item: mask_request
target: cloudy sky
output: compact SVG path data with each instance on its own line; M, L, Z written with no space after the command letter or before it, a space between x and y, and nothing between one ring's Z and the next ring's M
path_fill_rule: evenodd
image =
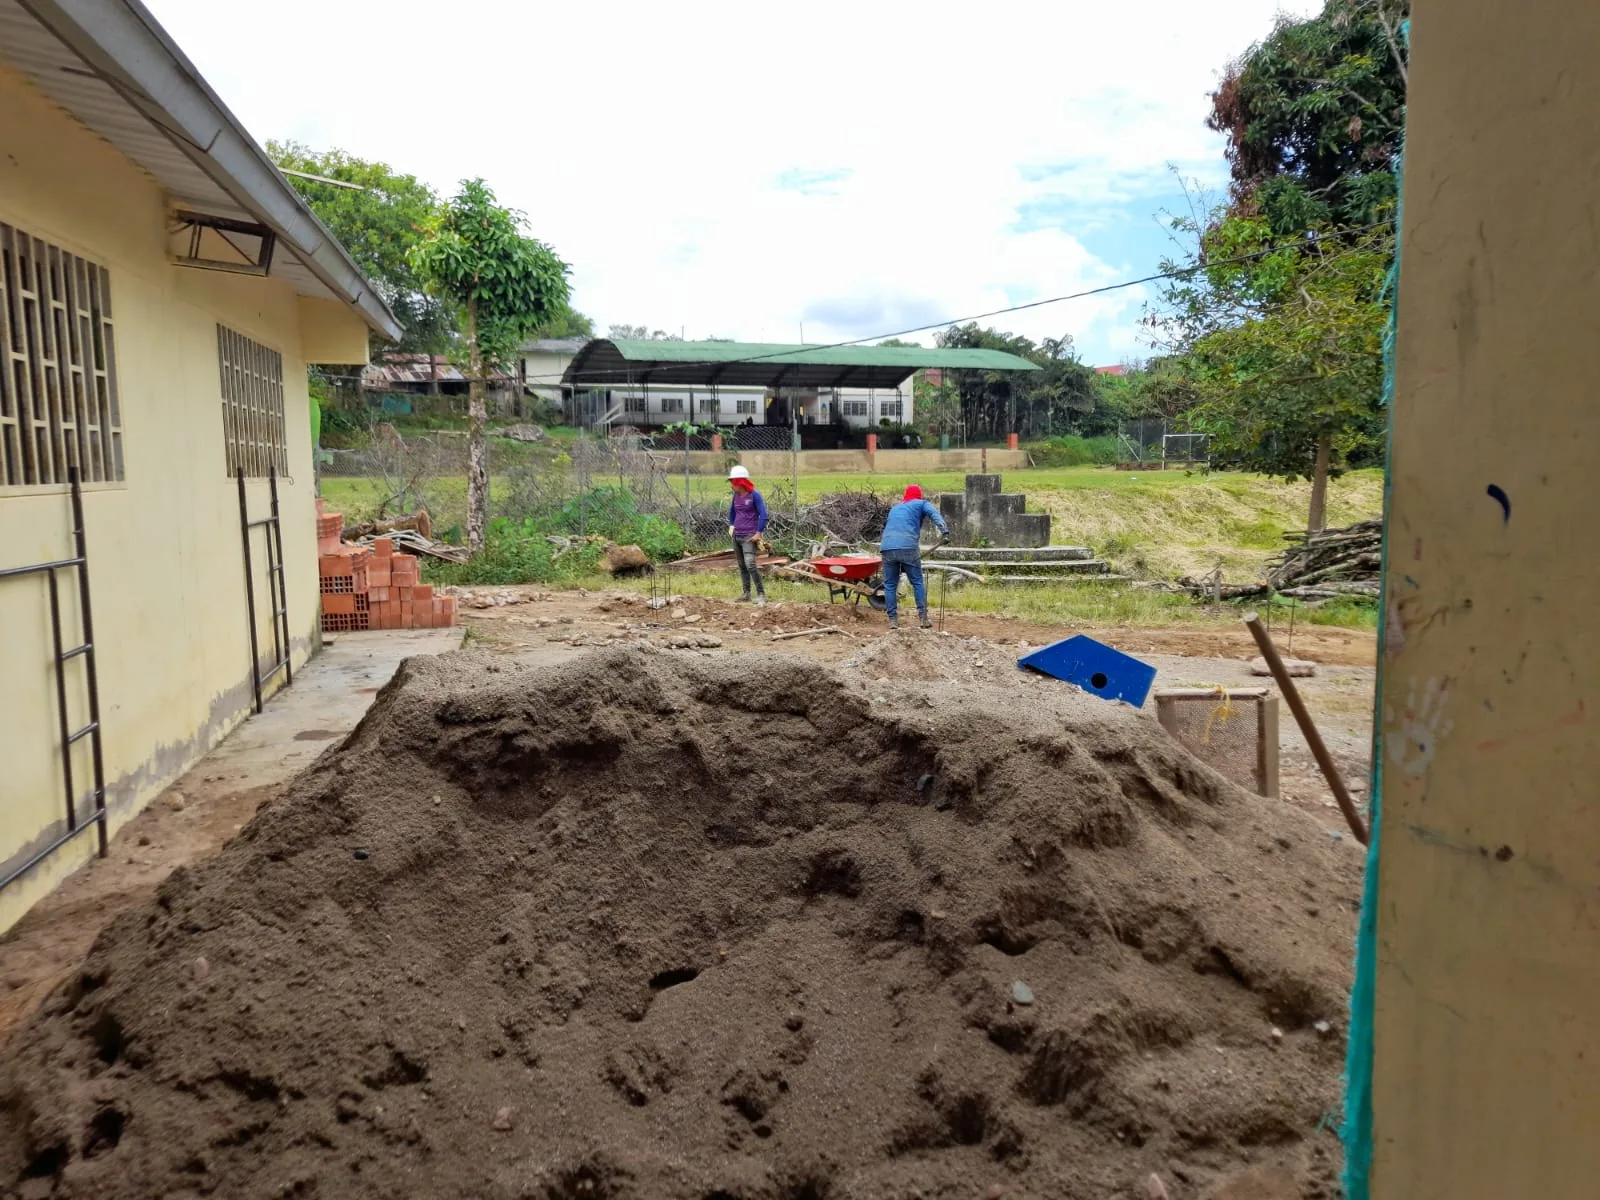
M807 3L531 3L515 0L277 0L271 13L209 0L146 0L250 132L385 161L448 192L463 177L480 176L572 265L576 305L598 324L631 323L707 338L821 342L881 335L1149 274L1172 247L1159 215L1186 205L1173 173L1221 193L1226 179L1221 139L1203 127L1208 95L1225 63L1270 30L1275 14L1307 15L1320 0L1129 0L1124 4L1017 0L955 6L942 0L811 0ZM1037 338L1071 334L1085 360L1106 365L1143 354L1137 322L1148 291L1138 288L999 318L987 323Z

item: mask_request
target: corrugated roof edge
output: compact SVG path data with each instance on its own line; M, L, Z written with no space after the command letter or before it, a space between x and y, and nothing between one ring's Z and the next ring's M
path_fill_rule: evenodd
M984 349L855 345L849 346L689 341L594 339L609 342L625 360L639 362L682 363L727 363L760 362L926 368L978 369L1032 371L1041 369L1034 363L1008 352Z
M370 328L395 341L401 336L400 324L346 250L324 226L149 11L136 0L20 0L30 13L94 68L241 206L274 230L279 238L327 287L359 313Z

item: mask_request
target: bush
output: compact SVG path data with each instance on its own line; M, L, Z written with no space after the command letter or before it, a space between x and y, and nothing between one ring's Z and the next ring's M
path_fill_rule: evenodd
M583 544L558 554L558 548L547 540L546 532L532 519L517 522L497 517L488 524L484 550L463 564L430 563L427 573L430 582L447 585L504 585L530 583L551 583L584 577L596 571L602 548L598 543Z
M1117 441L1113 436L1088 438L1073 435L1050 438L1027 447L1035 465L1043 467L1064 467L1114 464L1118 457Z
M603 548L598 542L580 544L562 552L548 537L597 537L623 545L638 545L652 561L666 561L682 557L687 544L683 530L675 520L656 514L639 513L634 496L626 488L600 485L562 502L560 506L518 518L494 518L487 528L484 550L466 563L430 566L429 581L444 584L484 584L551 583L579 578L596 573Z

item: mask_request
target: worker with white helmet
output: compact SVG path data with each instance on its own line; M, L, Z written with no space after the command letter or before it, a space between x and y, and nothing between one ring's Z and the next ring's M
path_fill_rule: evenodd
M757 564L760 537L768 523L768 511L761 493L755 489L748 470L743 465L736 465L730 470L728 478L732 492L729 514L729 533L733 541L743 589L739 602L750 602L753 582L756 604L763 605L766 601L763 582Z

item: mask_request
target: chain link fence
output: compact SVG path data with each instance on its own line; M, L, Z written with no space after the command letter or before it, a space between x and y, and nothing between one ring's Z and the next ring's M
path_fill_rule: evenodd
M662 447L656 439L627 431L605 437L584 431L571 441L547 439L530 444L489 437L490 517L535 524L545 534L646 541L662 532L641 517L659 519L682 531L681 551L691 553L728 547L729 494L725 479L737 453L726 447L720 455L696 448L694 440ZM325 481L349 480L353 486L339 490L349 523L395 517L427 508L436 536L458 541L465 526L468 438L462 431L403 437L388 426L379 426L364 448L321 451L319 472ZM820 547L875 543L892 500L866 491L840 491L803 506L796 495L797 464L790 430L777 428L789 470L783 475L768 474L759 482L770 516L765 538L775 549L799 555ZM659 558L668 547L659 537L646 551Z
M1173 425L1166 418L1152 417L1127 420L1119 423L1118 441L1118 465L1156 469L1169 465L1182 466L1204 465L1209 460L1207 435L1186 431Z

